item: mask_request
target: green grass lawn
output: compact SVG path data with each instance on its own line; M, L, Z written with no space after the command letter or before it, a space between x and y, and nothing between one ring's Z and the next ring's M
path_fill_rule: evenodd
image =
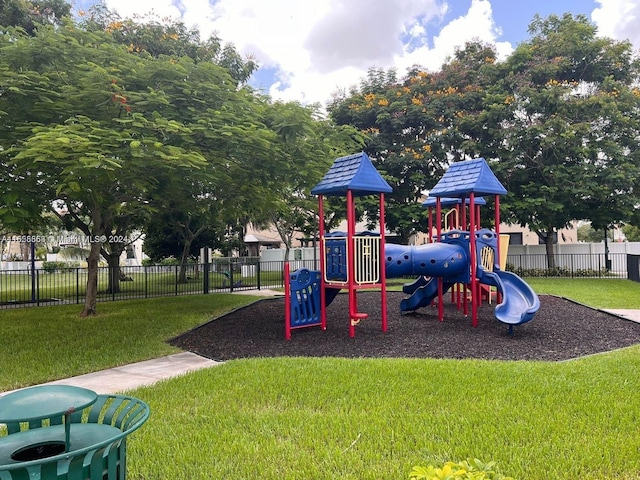
M195 295L102 303L98 303L98 316L81 319L78 315L83 306L72 305L20 308L2 311L0 318L0 330L2 337L0 352L0 391L7 390L90 372L174 353L180 350L169 345L166 340L222 314L260 298L246 295L226 294Z
M471 360L286 358L238 360L130 392L151 405L151 419L129 439L128 469L131 480L237 478L294 479L407 479L412 466L474 457L496 461L500 471L519 479L640 479L640 438L637 434L640 382L640 345L625 349L566 362L510 362ZM0 390L78 374L175 352L164 340L239 305L254 301L255 297L228 295L189 296L99 304L99 316L88 319L77 318L78 306L28 308L5 311L0 319L2 335ZM553 293L600 308L640 308L640 285L624 280L572 279L532 279L530 283L538 293Z
M500 471L519 479L637 479L640 471L640 437L637 433L638 405L640 351L639 347L564 363L388 359L333 359L293 358L238 360L132 392L149 403L152 413L150 420L130 440L129 479L237 479L406 479L412 467L474 457L497 462Z
M568 298L593 307L600 308L623 309L640 309L640 283L629 280L580 278L569 279L551 278L526 278L527 283L539 294L552 294Z

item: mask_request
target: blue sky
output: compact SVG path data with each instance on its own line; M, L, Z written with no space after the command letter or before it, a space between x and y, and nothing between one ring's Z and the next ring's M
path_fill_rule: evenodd
M590 0L526 0L517 2L512 0L492 0L493 19L500 28L503 34L497 39L501 41L505 40L511 42L514 46L521 42L526 41L529 37L527 30L530 22L537 13L544 18L551 14L561 15L566 12L574 14L583 14L590 18L592 11L598 7L598 2ZM464 8L464 4L469 4L470 2L451 2L452 6L457 4L457 9ZM457 14L464 14L458 10Z
M204 38L215 32L224 42L233 43L240 52L256 59L261 67L250 83L276 99L325 104L334 92L358 83L370 67L395 68L401 76L410 65L419 64L430 70L437 70L456 48L467 41L476 39L495 44L500 56L505 57L520 43L528 39L528 26L536 13L544 17L553 14L584 14L597 26L600 34L620 40L630 39L637 50L640 45L640 0L322 0L127 0L103 0L106 5L124 17L151 12L180 19L188 26L198 28ZM96 0L76 0L77 8L86 8Z

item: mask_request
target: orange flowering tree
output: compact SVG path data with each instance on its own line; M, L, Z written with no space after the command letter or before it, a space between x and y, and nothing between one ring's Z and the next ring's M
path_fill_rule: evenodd
M498 144L493 137L497 130L483 130L482 123L485 119L484 100L490 93L498 75L495 63L495 52L491 47L478 43L469 43L435 73L418 66L411 68L402 79L398 80L394 72L371 70L368 77L356 88L335 97L329 107L331 117L339 124L351 124L367 135L366 150L382 174L394 188L394 192L387 196L389 207L386 211L387 226L405 242L414 232L426 230L424 210L419 203L425 192L439 180L449 162L473 156L491 154ZM364 212L372 220L376 220L375 215ZM372 203L370 213L377 209Z
M510 193L503 203L505 218L530 226L546 244L548 268L556 267L553 249L558 230L576 220L590 220L594 228L605 231L613 225L635 220L640 202L640 96L638 92L639 60L628 41L619 42L597 35L597 28L584 16L566 14L560 17L553 15L545 19L537 16L530 26L531 39L521 44L506 61L500 85L508 96L508 108L500 123L502 152L495 169Z

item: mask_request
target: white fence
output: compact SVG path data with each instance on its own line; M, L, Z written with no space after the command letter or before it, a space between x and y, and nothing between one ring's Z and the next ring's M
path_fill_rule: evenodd
M566 254L605 254L605 248L604 241L599 243L558 244L554 245L554 253L559 255ZM640 242L608 242L609 253L614 254L622 253L625 254L640 254ZM546 254L545 245L509 245L508 253L516 255L537 254Z

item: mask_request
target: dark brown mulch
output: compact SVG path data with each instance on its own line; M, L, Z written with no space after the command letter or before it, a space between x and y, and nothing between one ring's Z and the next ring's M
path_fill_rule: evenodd
M494 306L483 304L479 309L479 325L472 328L470 318L466 318L455 306L446 301L444 322L439 322L436 307L423 308L412 314L400 315L398 305L404 294L400 292L388 292L388 332L381 332L380 309L380 293L364 292L358 294L358 309L370 315L356 327L355 338L350 338L348 332L348 299L346 294L339 295L327 309L328 326L326 331L313 327L293 330L290 342L284 339L284 298L262 300L207 323L171 341L173 345L218 361L251 357L295 356L323 357L349 357L469 358L511 360L538 360L559 361L616 349L640 343L640 324L557 297L541 296L541 309L530 322L514 328L513 335L509 334L508 326L497 321L493 315Z

